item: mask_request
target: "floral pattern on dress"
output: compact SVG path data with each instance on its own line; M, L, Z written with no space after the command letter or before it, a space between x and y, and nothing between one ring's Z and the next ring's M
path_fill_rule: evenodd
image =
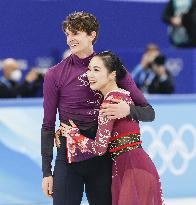
M113 123L114 125L115 120L111 120L99 113L98 120L98 129L96 135L95 140L90 139L84 136L83 136L79 142L78 143L76 139L74 142L74 136L71 141L69 142L73 144L70 147L72 150L69 151L69 145L68 146L68 151L70 155L69 159L72 159L67 161L72 162L82 161L81 160L81 159L85 160L93 157L94 156L100 156L104 154L107 150L109 142L113 128ZM123 90L119 90L117 91L113 91L107 94L102 104L105 103L112 103L111 99L116 99L123 100L129 103L133 103L130 97L129 96L130 92ZM81 136L78 132L76 135L80 135Z

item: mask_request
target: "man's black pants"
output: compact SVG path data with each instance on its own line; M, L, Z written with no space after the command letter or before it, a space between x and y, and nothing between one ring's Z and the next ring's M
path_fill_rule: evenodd
M112 205L111 189L112 173L112 161L109 155L105 155L100 157L96 157L88 160L70 164L65 161L65 147L64 143L61 143L61 148L58 149L56 161L54 171L54 175L53 198L53 205L80 205L82 199L84 188L85 183L85 190L88 201L90 205Z

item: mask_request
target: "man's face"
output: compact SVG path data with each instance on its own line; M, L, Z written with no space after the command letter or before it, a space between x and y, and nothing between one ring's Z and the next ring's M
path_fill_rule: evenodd
M8 60L4 63L3 68L3 72L4 76L6 79L10 79L10 77L13 71L14 72L16 70L18 70L18 65L15 61L11 60Z
M152 49L146 52L146 53L148 57L149 63L151 63L159 54L160 56L160 51L155 49Z
M80 57L84 54L89 52L89 51L92 47L92 42L94 38L94 34L93 31L91 35L89 35L83 31L77 31L77 34L73 33L67 29L66 31L67 43L70 48L71 52L79 57Z
M165 69L163 65L157 65L155 64L151 67L153 67L153 71L154 71L156 75L161 76L165 73Z

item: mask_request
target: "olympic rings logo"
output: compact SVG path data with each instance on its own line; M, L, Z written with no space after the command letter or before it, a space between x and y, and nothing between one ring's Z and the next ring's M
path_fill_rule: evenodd
M169 124L165 124L157 131L156 129L150 126L145 125L141 127L141 133L143 138L145 138L145 135L148 134L152 137L152 143L148 146L147 151L147 152L150 156L152 159L158 154L161 158L163 162L162 163L158 170L159 174L161 175L168 169L175 175L182 175L187 170L190 160L192 160L196 155L196 129L193 125L189 124L185 124L181 126L179 130L177 130L172 126ZM190 149L186 144L186 140L184 139L185 137L189 132L192 136L192 148ZM180 156L181 160L182 158L182 163L180 167L176 167L173 161L176 156ZM167 146L164 144L163 139L166 134L169 134L171 138L171 143Z

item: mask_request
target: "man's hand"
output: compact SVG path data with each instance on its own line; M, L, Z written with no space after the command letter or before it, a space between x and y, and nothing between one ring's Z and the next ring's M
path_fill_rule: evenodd
M47 196L48 197L52 197L53 191L53 177L51 176L47 177L44 177L42 181L42 189L46 197Z
M182 26L182 18L179 16L174 16L176 17L172 17L171 20L172 25L177 26Z
M142 68L144 69L148 68L148 64L150 63L150 58L148 53L147 53L143 54L143 55L140 63Z
M55 143L56 147L60 148L61 142L60 141L61 131L59 128L55 133Z
M25 80L29 83L30 83L34 81L38 78L38 73L36 69L33 69L26 75Z
M126 102L122 100L114 99L112 100L111 101L116 104L102 104L100 112L101 114L108 117L108 119L118 119L128 116L130 113L130 105Z

